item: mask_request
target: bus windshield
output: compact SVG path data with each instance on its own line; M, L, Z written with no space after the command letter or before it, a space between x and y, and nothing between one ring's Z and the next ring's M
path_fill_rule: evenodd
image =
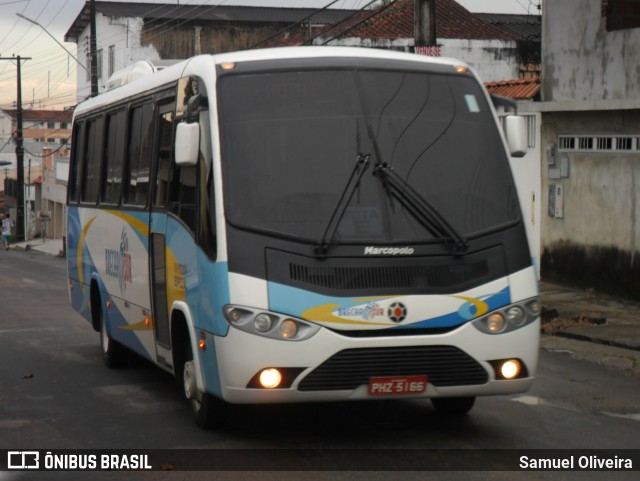
M237 73L220 78L219 93L222 157L225 182L227 220L237 227L314 242L321 238L340 201L358 159L369 155L373 166L387 165L400 180L398 184L408 186L434 209L460 235L469 236L513 222L520 216L516 193L503 144L483 90L474 78L466 75L394 70L353 69ZM379 169L370 168L359 179L335 229L332 241L346 243L396 242L411 243L437 242L440 237L437 231L426 228L409 206L390 195Z

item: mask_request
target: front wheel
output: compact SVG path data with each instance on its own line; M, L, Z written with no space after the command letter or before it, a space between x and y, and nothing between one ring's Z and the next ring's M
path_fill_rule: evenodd
M211 429L221 426L225 415L225 409L226 403L219 399L207 393L202 393L197 389L196 374L196 368L190 343L185 346L185 360L182 371L182 377L184 393L190 404L194 417L197 426L203 429Z
M475 402L476 397L453 397L449 398L432 398L431 403L438 413L448 416L462 416L467 414L472 408Z
M112 339L107 332L107 328L103 312L100 308L99 320L100 326L100 343L102 352L103 360L106 366L111 369L119 368L124 366L128 359L128 354L125 347Z

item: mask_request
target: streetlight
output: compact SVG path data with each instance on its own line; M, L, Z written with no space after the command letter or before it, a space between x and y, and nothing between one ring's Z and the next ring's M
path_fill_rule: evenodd
M38 26L46 33L61 47L75 60L78 65L82 67L85 71L90 72L70 51L50 33L47 29L38 22L23 15L23 14L16 12L16 15L25 20L33 24Z

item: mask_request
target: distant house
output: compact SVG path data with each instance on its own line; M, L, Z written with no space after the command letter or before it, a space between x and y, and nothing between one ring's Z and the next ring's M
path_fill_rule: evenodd
M44 143L50 143L65 144L71 133L72 111L64 110L38 110L24 109L22 114L23 124L23 139ZM13 109L0 110L0 138L5 138L12 135L15 131L17 127L17 111Z
M423 55L459 58L474 67L484 81L496 81L519 78L522 66L540 63L540 17L527 15L488 17L471 13L454 0L418 0L419 4L435 2L435 18L436 44L430 46L416 45L416 29L422 28L415 14L416 0L397 0L388 5L351 15L342 22L326 27L311 38L300 34L288 33L274 39L264 46L295 45L336 45L381 48L418 53Z
M62 174L55 175L60 165L68 165L71 131L72 111L34 110L25 109L22 114L23 126L25 200L28 204L26 209L27 233L29 237L40 233L40 226L36 225L34 213L42 210L52 212L52 220L48 226L48 237L62 237L64 221L63 209L66 198L66 177ZM10 109L0 110L0 130L3 148L0 152L0 159L11 163L0 169L1 188L4 192L5 209L10 209L15 219L16 215L17 181L15 145L13 141L17 127L17 111Z
M159 61L188 58L198 54L209 54L248 49L284 29L293 34L313 35L318 29L338 22L355 12L351 10L227 6L222 4L210 5L192 5L96 1L97 58L99 91L103 91L106 81L114 72L141 60ZM77 43L79 60L87 69L78 69L78 101L88 97L90 92L89 62L90 58L90 3L86 2L65 35L65 41Z

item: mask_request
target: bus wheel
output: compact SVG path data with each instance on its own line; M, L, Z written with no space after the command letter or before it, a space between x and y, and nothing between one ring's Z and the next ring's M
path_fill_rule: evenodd
M476 397L453 397L449 398L432 398L431 403L438 413L448 416L462 416L468 413L472 408L475 402Z
M185 352L185 361L183 366L182 375L183 387L185 396L190 403L195 420L197 426L203 429L211 429L220 426L224 415L223 411L224 407L224 402L209 394L200 392L197 387L196 376L196 368L190 344L187 344Z
M113 369L123 367L127 361L127 355L126 348L109 337L107 330L106 323L101 309L100 311L99 317L100 327L100 342L104 363L108 368Z

